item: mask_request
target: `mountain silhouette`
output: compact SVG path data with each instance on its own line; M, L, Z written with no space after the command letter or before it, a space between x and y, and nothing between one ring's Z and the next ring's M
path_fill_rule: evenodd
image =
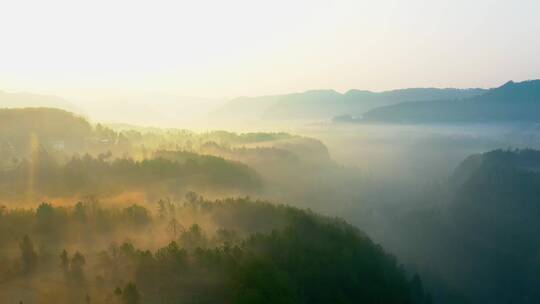
M332 90L313 90L300 93L254 97L242 97L231 100L223 107L212 114L217 117L227 119L236 119L240 118L253 119L280 120L327 119L338 115L347 114L360 115L365 112L376 107L394 104L401 102L423 100L465 98L480 95L486 91L479 89L449 89L427 88L411 88L379 92L360 90L351 90L343 94Z
M464 122L529 122L540 121L540 80L531 80L522 82L517 82L510 81L499 87L491 89L481 95L467 98L409 102L375 108L365 113L362 118L356 121L371 122L410 123Z

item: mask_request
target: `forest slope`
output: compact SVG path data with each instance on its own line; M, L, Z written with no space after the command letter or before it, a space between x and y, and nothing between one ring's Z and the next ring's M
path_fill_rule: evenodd
M82 302L105 303L116 301L123 303L357 303L431 303L429 295L423 291L422 284L418 276L410 278L391 257L362 233L345 222L284 206L239 199L212 202L191 194L184 203L161 204L157 216L142 206L134 205L121 210L101 207L98 202L81 202L73 208L59 207L43 204L35 210L0 209L0 258L3 262L0 271L0 298L1 302L78 303ZM117 245L124 237L132 237L131 241ZM5 249L13 247L20 241L20 251ZM108 246L103 242L107 239L114 243Z

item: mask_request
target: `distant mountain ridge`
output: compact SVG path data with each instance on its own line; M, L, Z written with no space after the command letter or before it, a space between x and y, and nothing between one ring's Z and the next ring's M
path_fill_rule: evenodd
M499 87L491 89L478 96L458 99L447 99L409 102L396 104L373 109L365 113L362 118L354 120L361 122L411 123L461 122L493 122L540 121L540 80L530 80L517 83L510 81Z
M445 89L431 88L410 88L389 91L377 92L362 90L350 90L343 94L332 90L312 90L300 93L254 97L241 97L231 100L222 108L214 112L213 116L226 119L236 119L240 118L274 120L329 119L338 115L349 114L360 115L365 112L376 107L383 106L409 101L441 99L456 99L477 96L486 92L482 89L455 89L449 88Z
M33 107L56 108L79 114L83 114L83 110L75 105L60 97L52 95L47 95L28 93L24 92L16 93L9 93L4 91L0 91L0 108L26 108Z

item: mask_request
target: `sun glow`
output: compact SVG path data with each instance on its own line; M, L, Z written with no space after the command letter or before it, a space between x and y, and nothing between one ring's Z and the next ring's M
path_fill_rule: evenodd
M2 41L0 52L0 89L35 91L79 98L101 96L132 95L144 92L157 92L188 96L211 97L230 97L282 93L317 88L332 88L343 91L353 88L386 89L408 86L455 86L459 87L494 86L510 79L517 80L536 77L540 62L530 58L536 56L540 41L535 37L540 25L533 14L540 8L537 1L520 1L519 6L487 0L477 1L453 1L451 5L441 1L293 1L154 1L34 1L24 0L4 3L0 12L0 34ZM510 23L518 17L521 27L507 27L500 20ZM506 69L504 77L492 72L494 66ZM526 48L514 48L515 41L527 41Z

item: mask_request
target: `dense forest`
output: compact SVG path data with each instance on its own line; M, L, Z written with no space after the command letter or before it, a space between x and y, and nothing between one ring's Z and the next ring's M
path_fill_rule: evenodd
M227 161L221 158L198 155L191 153L171 152L184 160L171 161L161 157L139 161L135 161L131 158L109 159L110 154L100 155L95 158L87 154L81 157L76 156L61 164L44 150L39 150L34 156L32 161L23 161L14 168L0 172L0 187L1 191L0 200L22 201L23 200L49 197L54 198L80 197L86 195L98 195L102 197L109 197L131 192L143 192L150 196L165 193L174 196L182 196L189 190L205 191L210 190L222 194L254 193L262 187L261 180L256 172L243 164Z
M2 267L0 274L0 300L51 303L67 302L74 303L194 303L355 303L359 301L374 303L431 303L429 294L424 291L419 276L408 276L397 262L361 232L343 221L324 217L289 207L244 199L208 201L192 193L182 202L158 201L152 211L136 204L122 208L101 206L98 201L81 201L71 207L56 207L44 202L35 209L2 209L0 236Z

